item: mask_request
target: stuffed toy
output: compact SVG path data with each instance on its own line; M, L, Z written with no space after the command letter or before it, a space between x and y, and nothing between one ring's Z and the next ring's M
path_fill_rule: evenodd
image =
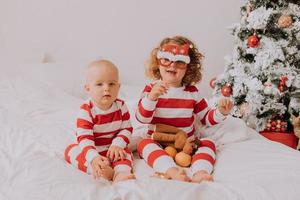
M197 140L191 141L188 137L186 133L180 129L173 126L162 124L156 124L154 133L152 135L153 139L163 146L168 154L169 155L174 159L177 164L183 167L186 167L190 165L191 161L191 153L192 155L194 149L196 149L199 144L199 140Z
M297 118L295 115L291 114L291 119L294 130L294 134L298 137L298 141L297 150L300 150L300 139L299 141L300 137L300 113Z

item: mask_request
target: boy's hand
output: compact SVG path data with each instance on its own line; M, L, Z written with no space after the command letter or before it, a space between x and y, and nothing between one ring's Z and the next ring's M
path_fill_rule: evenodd
M108 158L112 161L116 161L120 159L122 160L126 158L126 153L124 149L118 146L111 145L108 150L107 155Z
M148 98L153 101L156 101L158 98L160 96L166 93L167 93L168 88L166 84L162 82L159 82L157 83L153 86L151 91L148 95Z
M100 155L96 157L91 161L92 173L92 174L95 179L100 179L98 178L102 177L102 169L103 169L110 165L110 163L108 159L109 158L107 158L103 156Z
M232 101L226 98L222 99L218 102L218 108L220 112L221 113L226 116L227 115L230 113L232 108L233 108L233 104Z

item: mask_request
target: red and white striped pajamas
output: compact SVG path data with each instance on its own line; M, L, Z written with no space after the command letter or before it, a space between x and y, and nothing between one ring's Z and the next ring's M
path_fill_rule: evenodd
M148 133L147 131L148 138L143 139L138 145L138 152L155 171L164 173L171 167L175 167L176 165L174 161L151 137L152 133L154 132L155 124L165 124L174 126L181 129L187 133L189 137L194 137L195 128L194 125L194 119L195 115L200 120L203 125L211 126L223 121L226 117L220 113L217 109L213 109L209 108L207 102L199 93L198 89L194 86L186 86L178 88L169 88L166 94L161 95L156 101L151 101L147 97L154 84L148 84L145 88L138 104L138 108L136 112L136 117L139 122L148 124ZM201 139L201 144L192 158L191 170L193 174L200 170L205 170L209 173L212 173L214 164L216 148L214 143L211 139L203 138Z
M116 172L125 171L132 171L132 163L133 159L131 151L127 147L131 138L132 128L130 121L130 115L124 101L118 99L114 102L109 110L104 111L95 106L91 100L89 99L81 105L77 120L77 128L76 135L78 143L69 145L65 151L65 160L82 171L92 174L91 161L98 155L106 156L106 154L110 145L115 145L123 148L127 153L126 158L112 163L112 166Z

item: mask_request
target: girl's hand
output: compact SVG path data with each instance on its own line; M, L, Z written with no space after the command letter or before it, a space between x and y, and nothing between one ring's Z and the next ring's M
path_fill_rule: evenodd
M107 155L108 158L112 161L116 161L120 159L122 160L126 158L126 153L124 149L118 146L111 145L108 150Z
M151 91L148 95L148 98L153 101L156 101L158 98L160 96L167 93L168 88L166 84L162 82L159 82L157 83L153 86Z
M226 98L222 99L218 102L218 109L220 112L221 113L226 116L227 115L230 113L232 108L233 108L233 104L232 101Z
M103 156L99 155L100 156L96 156L91 162L92 172L93 176L95 179L99 179L103 175L102 173L102 169L103 169L108 166L110 165L110 163L108 159L109 158L107 158Z

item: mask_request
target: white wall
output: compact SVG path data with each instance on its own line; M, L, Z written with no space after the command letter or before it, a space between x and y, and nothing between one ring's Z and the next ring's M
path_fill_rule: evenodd
M136 82L144 82L144 64L151 50L155 46L166 36L185 35L197 43L199 48L205 55L205 74L202 83L203 93L208 97L211 91L208 86L209 80L223 71L224 62L223 57L232 51L233 39L226 27L239 20L240 0L191 0L187 1L173 0L106 0L0 0L0 54L17 62L28 62L46 53L48 60L58 62L71 60L75 61L100 56L110 59L120 67L123 74L125 70L137 76Z

